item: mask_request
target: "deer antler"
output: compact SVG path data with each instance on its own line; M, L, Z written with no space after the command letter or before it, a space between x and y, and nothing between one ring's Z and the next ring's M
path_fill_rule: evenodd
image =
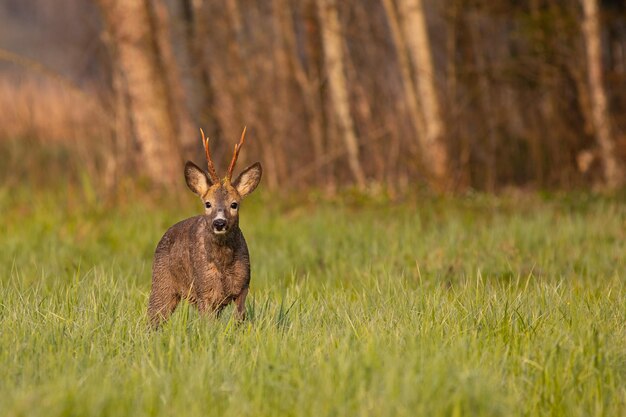
M205 155L207 160L208 172L213 182L219 182L219 178L217 174L211 157L209 145L209 139L205 137L205 135L202 129L200 130L205 151Z
M246 127L244 127L241 136L239 143L235 145L234 150L233 156L229 167L227 175L227 179L229 182L231 181L234 168L237 161L240 150L245 140Z

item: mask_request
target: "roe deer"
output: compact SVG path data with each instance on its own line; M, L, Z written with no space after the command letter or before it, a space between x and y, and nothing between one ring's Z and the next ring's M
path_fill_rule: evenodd
M236 317L240 320L245 319L245 302L250 280L250 265L248 249L238 221L241 200L256 188L261 178L262 170L260 163L254 163L243 171L235 180L231 181L234 168L245 137L245 127L239 143L235 145L233 156L226 177L220 181L211 158L208 140L201 131L208 167L207 173L190 161L186 162L184 171L187 186L201 198L205 206L205 213L182 221L168 229L159 242L154 255L151 292L149 300L148 313L152 327L156 328L171 315L183 297L196 306L201 313L218 313L233 300L236 304Z

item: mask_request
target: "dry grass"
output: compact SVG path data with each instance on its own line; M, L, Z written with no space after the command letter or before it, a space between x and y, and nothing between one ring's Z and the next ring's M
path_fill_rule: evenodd
M21 183L26 179L34 184L47 183L56 178L66 180L86 174L96 179L100 162L106 160L111 151L110 118L109 113L104 110L98 95L89 89L82 90L71 89L52 79L21 75L13 76L6 75L0 79L0 143L0 175L6 183Z
M0 123L2 127L0 134L0 140L27 138L56 143L72 144L84 142L84 138L102 135L107 125L107 117L102 110L102 104L92 91L73 91L52 80L21 76L0 78L0 106L3 110L0 114Z

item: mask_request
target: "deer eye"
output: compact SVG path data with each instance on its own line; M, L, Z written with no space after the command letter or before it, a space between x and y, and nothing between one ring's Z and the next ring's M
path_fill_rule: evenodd
M235 202L233 202L230 207L232 208L230 209L236 209L238 208L238 204Z
M205 201L205 207L208 208L206 209L211 208L211 203L207 201L206 203Z

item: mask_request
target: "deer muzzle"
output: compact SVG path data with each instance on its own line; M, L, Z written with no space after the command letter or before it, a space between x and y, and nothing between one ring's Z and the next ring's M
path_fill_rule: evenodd
M213 232L216 234L223 234L227 232L228 230L228 222L224 214L223 210L218 210L218 211L217 215L213 218L212 224Z
M224 219L216 219L212 222L213 230L214 232L218 234L225 233L227 230L227 221Z

